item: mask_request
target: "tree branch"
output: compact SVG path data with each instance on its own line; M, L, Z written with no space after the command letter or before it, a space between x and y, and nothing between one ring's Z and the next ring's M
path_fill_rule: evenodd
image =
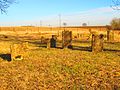
M120 0L112 0L113 5L111 5L111 8L114 10L120 10Z
M0 0L0 9L1 13L6 13L8 11L6 11L9 6L15 2L15 0Z

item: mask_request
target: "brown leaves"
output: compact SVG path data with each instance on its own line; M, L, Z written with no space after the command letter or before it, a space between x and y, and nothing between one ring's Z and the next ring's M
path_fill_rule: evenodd
M3 90L1 89L15 90L13 89L24 90L28 89L30 90L34 89L39 90L61 90L59 89L74 90L85 89L90 90L99 89L103 90L107 89L111 90L117 88L117 90L120 86L120 72L119 74L120 68L120 63L119 56L116 54L111 52L107 53L106 52L92 55L94 54L87 52L79 51L75 51L67 49L51 49L41 48L39 49L29 50L28 55L29 56L26 56L24 60L20 61L15 61L11 62L1 61L0 64L0 89Z

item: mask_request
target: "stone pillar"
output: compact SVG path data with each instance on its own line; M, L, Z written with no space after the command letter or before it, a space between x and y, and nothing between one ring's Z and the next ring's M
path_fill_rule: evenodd
M49 38L46 42L48 50L50 48L51 48L50 44L50 40Z
M78 39L80 36L80 34L78 32L77 35Z
M102 52L103 50L104 37L103 34L93 34L92 37L92 52Z
M45 38L43 36L39 39L41 39L41 43L44 43Z
M107 30L107 41L112 42L114 41L114 31L112 30Z
M62 48L72 48L72 31L63 31L62 34Z

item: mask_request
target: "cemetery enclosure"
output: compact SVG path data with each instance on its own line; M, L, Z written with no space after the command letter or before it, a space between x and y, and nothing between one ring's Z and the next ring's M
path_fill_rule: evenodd
M14 35L21 36L27 36L31 37L35 39L39 38L43 36L47 38L51 37L51 35L55 35L59 36L58 39L63 37L61 37L62 35L62 31L67 30L72 31L72 39L74 40L79 39L84 41L85 40L89 40L93 37L89 35L92 34L90 33L95 31L101 33L99 34L104 34L106 36L105 39L106 40L107 40L108 28L105 26L89 26L85 27L60 27L62 28L54 27L0 27L0 34L3 35L11 35L16 36ZM114 41L116 42L120 42L120 30L112 30L112 34L114 34ZM111 35L111 32L110 33Z
M57 48L55 47L66 48L64 47L72 48L74 50L91 51L91 50L95 52L100 52L104 50L111 50L111 49L106 49L104 43L107 44L107 42L119 42L120 40L120 31L118 30L108 30L108 28L104 26L95 26L89 27L90 26L86 27L65 27L61 28L49 27L7 27L2 27L0 30L1 35L0 36L1 37L0 39L3 40L11 40L15 41L17 40L21 42L25 42L37 44L40 47L44 47L51 48L49 47ZM12 45L14 46L12 48L13 52L11 52L12 59L19 58L17 59L22 59L24 55L21 52L17 54L17 56L14 54L17 52L22 51L22 47L21 50L14 50L16 46ZM100 35L104 35L102 36L104 37L98 36L93 37L93 33L96 32ZM53 40L51 38L53 36L54 36L57 37L57 39L54 39L54 37L53 38ZM54 42L51 42L51 40L53 41ZM23 52L25 52L24 50Z
M115 42L113 43L109 42L105 42L104 45L104 52L100 53L93 53L89 52L89 51L91 44L91 37L89 40L87 36L83 36L86 38L81 39L81 35L79 38L74 38L74 36L78 34L73 32L73 37L72 46L73 44L73 49L65 49L43 48L44 43L44 39L41 44L41 36L45 38L50 38L53 33L51 34L45 34L45 33L41 35L35 33L30 34L26 34L22 36L18 34L10 35L1 35L0 38L1 41L0 44L0 89L19 89L23 90L27 88L31 90L32 89L37 88L35 89L45 90L49 88L50 90L54 90L54 89L58 90L63 89L69 90L70 89L72 90L80 88L82 89L93 90L97 88L106 90L110 90L119 89L120 85L120 79L119 81L120 73L119 75L120 63L120 43ZM24 56L23 60L17 61L7 62L5 57L10 53L10 46L15 44L13 43L20 43L25 41L26 42L27 40L29 49L26 56ZM58 39L57 44L62 47L62 41ZM62 39L62 35L60 33L59 38ZM19 54L18 52L17 57L18 58L19 58ZM88 39L87 41L85 40ZM16 53L15 56L16 57Z

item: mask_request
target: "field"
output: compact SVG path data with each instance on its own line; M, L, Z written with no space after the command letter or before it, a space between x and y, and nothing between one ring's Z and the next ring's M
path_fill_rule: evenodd
M107 35L108 27L106 26L93 26L81 27L83 26L79 27L76 26L72 27L73 26L69 27L60 27L62 28L56 27L40 27L28 26L30 27L24 26L19 27L21 26L17 27L0 27L0 35L6 35L17 36L15 35L20 36L26 36L24 37L28 36L32 38L37 39L40 37L44 36L50 38L52 34L53 35L57 35L60 36L62 32L62 31L67 30L72 31L73 36L73 40L75 37L79 37L79 39L86 40L88 40L86 39L90 36L91 32L97 32L101 34L104 34L105 36ZM120 42L120 30L112 30L114 31L113 33L115 37L114 38L114 42ZM106 38L105 39L106 41Z
M91 52L91 42L89 41L73 40L73 49L62 49L58 48L54 49L50 48L50 49L45 48L45 45L40 44L40 38L28 37L27 35L26 37L10 36L5 37L3 34L0 39L1 40L0 45L0 90L120 90L120 42L113 42L115 43L105 42L104 45L104 52L96 53ZM22 42L25 41L29 42L28 45L29 46L27 52L26 51L27 54L23 60L19 61L9 61L10 55L10 45L17 42ZM58 44L59 48L61 45L60 41L59 40Z

